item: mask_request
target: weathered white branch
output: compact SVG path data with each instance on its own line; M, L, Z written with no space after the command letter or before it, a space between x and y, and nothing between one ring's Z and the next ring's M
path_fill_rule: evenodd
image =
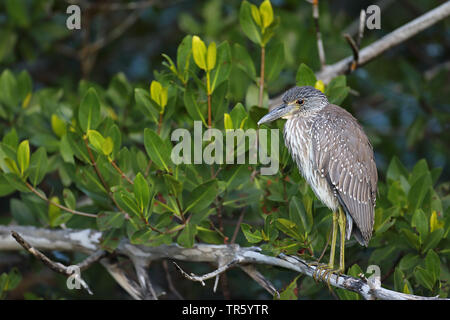
M176 260L196 262L210 262L220 266L226 261L233 262L233 265L244 265L255 264L268 265L286 269L301 273L307 276L312 277L316 270L316 266L311 266L305 261L296 257L283 255L277 257L267 256L261 253L261 249L257 247L241 247L235 244L231 245L220 245L198 244L191 248L185 248L176 244L153 247L133 245L123 238L116 250L116 254L127 256L133 261L140 260L140 267L148 266L153 261L169 258ZM11 237L11 231L13 230L21 234L24 239L37 249L44 250L77 251L87 253L92 253L100 249L99 240L101 236L101 232L90 230L74 230L70 229L60 230L51 230L32 227L14 226L0 226L0 251L11 250L19 250L23 248ZM396 292L381 287L377 287L365 280L343 275L338 276L334 274L330 278L330 285L359 293L366 299L409 300L428 300L440 299L437 297L424 297ZM134 285L129 288L135 297L142 298L142 293ZM102 262L105 266L105 258ZM123 282L129 284L128 280Z
M361 66L371 61L389 49L405 41L429 27L444 19L450 15L450 0L441 5L393 31L370 45L360 50L359 53L358 66ZM350 67L353 60L353 56L349 56L334 64L323 67L321 71L316 73L316 77L321 80L326 84L330 82L334 78L339 75L344 74L350 71ZM276 98L270 100L269 109L281 102L281 96L277 96Z

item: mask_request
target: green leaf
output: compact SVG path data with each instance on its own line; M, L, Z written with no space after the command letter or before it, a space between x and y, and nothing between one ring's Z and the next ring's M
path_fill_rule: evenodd
M346 84L346 78L344 75L340 75L332 80L330 82L327 86L325 91L325 95L327 95L329 102L335 104L339 104L345 99L348 94L350 90L350 89Z
M21 172L19 170L15 161L8 157L4 158L5 165L6 165L10 172L15 174L19 176L21 176Z
M296 223L290 220L283 218L279 218L275 220L276 224L276 227L281 231L287 235L298 240L302 239L299 233L299 228L296 224Z
M301 225L301 230L309 234L311 231L313 223L313 219L312 215L307 212L306 211L302 202L295 196L293 196L289 204L289 215L290 219L296 223L300 228Z
M181 182L176 179L173 175L168 174L164 174L164 181L166 185L168 188L168 190L172 195L177 196L182 193L183 189L183 186Z
M73 210L76 209L76 200L74 195L70 189L66 188L64 188L63 192L63 196L64 204L69 208Z
M199 239L203 242L213 244L223 244L223 239L219 234L218 232L203 227L197 226L197 235Z
M102 151L104 155L108 156L109 155L113 152L114 148L114 143L112 138L111 137L107 137L104 141L104 143L101 150Z
M430 249L432 249L436 247L444 236L444 229L437 229L429 234L423 246L423 252L427 252Z
M296 85L299 86L314 86L316 82L316 77L314 73L306 64L302 63L301 63L297 71L296 78Z
M4 103L7 106L11 109L16 108L18 104L20 99L17 82L16 78L14 76L10 70L5 69L0 76L0 102Z
M280 42L270 47L267 52L266 65L266 73L267 81L271 81L277 79L284 65L285 58L284 49L284 43Z
M14 127L3 136L2 142L6 145L10 147L14 150L14 152L16 151L18 146L19 140L17 133Z
M386 176L388 181L396 181L400 179L400 175L406 178L408 177L408 171L396 156L394 156L391 160L390 164L389 164Z
M216 63L217 54L217 50L215 42L213 42L209 44L207 52L207 70L211 70L215 67Z
M8 58L13 54L16 44L18 37L16 33L12 30L2 29L4 30L0 30L0 62L7 61Z
M144 129L144 143L145 149L148 155L157 166L169 172L169 167L171 163L170 152L171 152L161 138L155 132L148 128Z
M193 190L190 195L187 203L184 212L190 212L188 211L196 212L200 211L208 207L214 200L217 194L218 189L218 185L217 180L214 179L200 185Z
M245 72L251 79L255 79L256 77L256 72L254 64L252 59L250 55L246 49L242 46L237 43L236 42L233 46L233 60L234 58L233 64Z
M17 152L17 158L20 171L20 172L23 177L24 172L28 169L30 160L30 153L29 142L28 140L24 140L19 144Z
M31 225L35 226L39 225L38 219L37 219L36 215L34 215L30 208L25 202L15 198L10 199L10 211L13 218L17 224L22 225Z
M136 88L135 91L135 99L138 109L142 112L148 117L154 121L152 122L158 123L159 115L159 111L160 111L155 104L150 101L151 100L150 94L148 91L141 88Z
M407 271L411 270L420 263L421 259L419 255L411 253L409 253L402 258L399 263L399 269L402 270Z
M224 128L227 130L231 130L233 129L233 125L232 120L229 114L227 113L225 113L224 116Z
M260 6L259 10L260 12L263 27L266 28L271 25L274 19L273 10L271 4L269 0L265 0Z
M8 181L9 184L19 191L24 192L30 192L30 191L26 185L17 174L11 173L6 173L2 176Z
M258 243L262 241L263 239L262 235L260 230L255 230L255 232L251 232L251 226L247 224L243 223L241 225L241 229L244 234L245 237L249 243Z
M27 9L26 4L27 2L23 0L5 0L6 8L9 17L14 24L20 27L28 27L30 22L30 18Z
M244 0L241 5L240 10L239 16L240 22L241 27L247 37L252 41L257 44L261 45L262 43L261 35L258 27L253 18L251 4L247 1Z
M201 120L205 126L207 128L207 124L204 116L199 104L198 103L194 94L193 90L189 88L185 90L184 97L184 104L188 113L193 120Z
M123 213L115 211L105 211L107 212L102 212L97 215L97 225L100 231L103 231L115 228L121 228L125 221L125 218Z
M433 277L430 272L419 266L415 268L414 272L414 276L418 283L430 290L432 290L434 284Z
M428 235L429 226L428 225L428 220L425 214L422 209L417 209L414 214L412 218L411 225L413 227L415 227L419 234L419 239L422 244Z
M205 44L198 36L193 36L192 39L192 47L193 57L196 64L200 69L204 70L208 70L206 63L206 59L207 51Z
M292 280L289 284L280 294L279 300L298 300L298 291L297 282L300 277L300 275L299 275Z
M194 239L197 232L197 227L191 223L188 223L184 229L181 232L177 239L177 243L184 247L188 248L192 247L194 243Z
M42 181L45 176L46 172L47 174L48 160L46 151L44 147L40 147L31 157L31 159L29 171L29 178L33 186L35 187Z
M94 148L97 152L102 153L102 149L104 144L105 144L105 139L98 131L94 130L88 130L87 133L87 137L88 135L89 142Z
M251 5L251 13L254 20L256 24L260 27L262 27L262 25L261 16L257 6L252 4Z
M91 87L84 96L81 102L80 107L78 112L78 116L79 122L83 132L88 132L88 130L95 130L99 124L101 120L100 113L100 102L95 89Z
M49 204L48 209L48 216L51 228L59 225L59 223L57 223L57 219L61 214L61 209L58 207L52 204ZM55 196L48 199L52 202L60 205L59 198Z
M64 121L59 118L56 114L52 114L51 119L51 126L54 133L60 138L66 134L66 126Z
M119 204L122 204L124 209L127 213L132 214L137 217L141 217L140 211L135 199L131 194L126 191L120 191L115 193L114 192L115 199L118 200Z
M150 89L151 94L151 98L161 107L160 113L164 111L164 109L167 104L168 96L168 92L167 88L162 87L162 85L157 81L152 81Z
M147 210L149 204L150 198L150 191L149 186L147 181L141 173L139 172L136 176L134 180L134 194L139 208L142 214L143 213Z
M182 81L183 83L187 83L188 78L189 74L189 70L192 53L192 35L188 35L184 37L177 50L177 64L180 74L181 72Z
M213 71L212 69L211 76L212 81L211 86L211 90L212 92L221 85L224 81L228 80L231 70L231 49L228 42L224 40L217 48L217 65Z
M408 194L408 208L413 212L420 208L427 192L428 192L430 187L432 183L430 174L423 174L412 184Z
M402 271L397 267L394 272L394 287L395 291L402 292L404 275Z
M428 250L428 252L425 258L425 266L427 271L432 275L433 279L433 283L439 279L441 267L440 266L440 260L438 254L433 250Z
M74 154L73 152L69 141L67 135L65 135L61 138L60 143L59 150L62 157L64 161L70 163L74 164L75 163L73 158Z

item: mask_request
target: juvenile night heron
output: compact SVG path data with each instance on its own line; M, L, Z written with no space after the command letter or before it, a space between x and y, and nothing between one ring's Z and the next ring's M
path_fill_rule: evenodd
M352 234L361 245L367 246L371 237L373 228L378 176L372 147L362 128L351 114L339 106L330 104L327 98L321 91L309 86L291 88L283 95L282 104L271 111L258 121L258 125L282 118L287 119L284 128L284 140L292 157L296 162L303 176L312 188L318 198L329 208L333 211L333 225L330 258L328 266L321 266L316 270L329 271L322 273L325 275L330 272L339 273L344 272L344 257L345 235L349 239ZM333 270L338 224L340 229L340 265L338 270Z

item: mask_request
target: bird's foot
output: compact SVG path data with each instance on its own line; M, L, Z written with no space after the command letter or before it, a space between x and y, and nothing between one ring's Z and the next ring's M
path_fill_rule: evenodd
M317 264L316 268L313 274L313 278L316 282L321 281L326 282L329 288L331 288L330 284L331 278L333 274L337 277L339 277L342 273L343 275L343 270L339 269L333 269L333 267L328 264Z

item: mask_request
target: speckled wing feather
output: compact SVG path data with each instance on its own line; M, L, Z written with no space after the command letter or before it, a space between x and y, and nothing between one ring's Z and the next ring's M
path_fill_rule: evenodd
M312 131L313 149L312 161L321 176L326 178L345 212L352 217L354 224L353 233L360 244L367 246L372 234L374 219L374 209L376 200L377 184L378 177L371 144L358 122L350 113L338 106L329 104L321 111L313 125Z

